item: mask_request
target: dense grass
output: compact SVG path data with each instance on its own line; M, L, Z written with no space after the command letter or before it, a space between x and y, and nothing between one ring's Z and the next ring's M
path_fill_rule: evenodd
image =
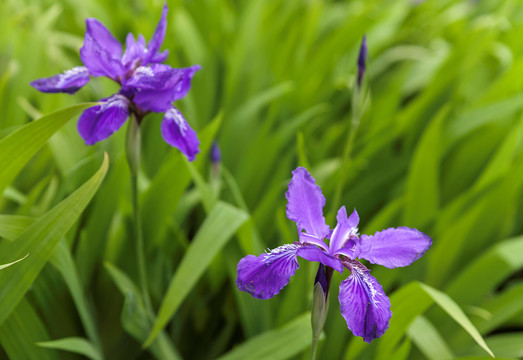
M138 287L129 175L124 151L125 129L93 147L85 145L75 129L81 105L32 122L41 116L78 103L95 101L116 91L116 86L105 79L95 79L75 96L40 94L28 82L81 64L78 51L83 41L85 17L97 17L123 42L128 31L150 38L161 12L162 1L5 0L0 3L0 188L0 265L30 254L26 259L0 271L0 359L74 359L73 349L93 359L169 358L200 359L266 359L307 358L311 333L308 314L317 265L300 261L301 268L277 297L262 302L236 290L236 265L243 256L297 240L296 225L285 217L285 191L293 168L306 165L325 192L328 221L333 226L335 211L343 204L360 212L360 232L368 234L392 226L416 227L433 237L433 246L424 257L408 268L390 270L373 265L372 271L391 298L393 315L388 333L369 345L351 335L339 311L337 288L345 276L334 275L329 314L319 350L320 359L418 359L481 358L489 356L471 336L479 332L497 357L523 357L523 92L523 2L516 0L465 1L451 0L414 1L224 0L169 1L167 37L162 48L171 50L167 63L178 68L200 63L190 94L177 104L199 134L203 150L192 164L160 138L161 115L149 115L143 123L142 164L139 183L147 268L153 312L148 311ZM363 34L367 34L369 53L365 102L353 102L357 52ZM216 138L224 155L218 171L211 166L207 152ZM141 349L155 323L166 326L148 350ZM360 126L351 126L354 114L361 114ZM355 142L346 149L351 131ZM101 163L108 152L108 169Z

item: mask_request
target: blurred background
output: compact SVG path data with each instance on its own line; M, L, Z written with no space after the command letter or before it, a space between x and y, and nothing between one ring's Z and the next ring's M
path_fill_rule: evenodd
M481 334L492 351L500 358L523 358L523 70L523 2L516 0L347 1L293 0L196 0L168 1L167 34L162 48L171 51L166 63L176 68L201 64L188 97L176 103L200 138L202 151L192 164L160 138L161 114L151 114L144 120L140 195L151 296L154 310L167 308L164 332L149 350L140 349L157 318L145 315L140 293L134 288L138 278L134 247L129 172L124 154L125 128L95 146L86 146L76 131L76 119L70 120L22 170L0 198L1 214L39 218L87 180L99 167L105 151L110 155L109 171L95 196L65 238L65 245L40 272L15 310L0 326L0 358L9 359L151 359L306 359L310 343L310 309L316 265L300 260L300 269L278 296L261 302L235 287L236 266L241 257L297 240L296 225L285 216L285 192L293 169L303 165L312 173L327 199L324 211L331 227L339 205L359 210L361 235L396 226L416 227L431 236L434 244L424 257L406 269L370 268L391 299L393 315L388 333L368 345L351 334L339 312L338 285L348 274L334 275L330 299L330 309L319 351L319 359L481 359L489 356L470 335ZM150 38L161 15L162 1L1 0L0 5L0 138L47 113L81 102L95 101L118 90L108 79L96 78L75 95L38 93L28 82L81 65L79 55L88 16L98 18L123 43L128 31ZM359 46L366 33L369 53L363 88L364 101L354 96ZM211 164L208 150L215 139L222 153L220 164Z

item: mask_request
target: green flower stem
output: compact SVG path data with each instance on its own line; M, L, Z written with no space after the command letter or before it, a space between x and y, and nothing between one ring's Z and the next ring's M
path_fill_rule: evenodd
M126 154L131 176L131 186L133 213L133 222L135 227L136 251L140 284L142 295L146 310L152 314L152 307L150 298L145 258L145 254L143 234L142 223L139 209L138 190L138 175L140 163L141 142L140 129L139 125L140 121L134 113L131 113L128 129L126 143Z
M312 360L316 360L317 348L319 341L320 337L318 335L317 337L313 336L310 350L310 354L309 359Z

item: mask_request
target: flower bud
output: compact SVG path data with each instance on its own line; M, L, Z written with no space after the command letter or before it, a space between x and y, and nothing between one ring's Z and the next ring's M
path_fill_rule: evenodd
M318 338L321 334L327 315L329 302L328 301L328 297L331 280L333 272L332 268L320 264L315 280L312 305L311 318L311 327L312 325L313 338Z

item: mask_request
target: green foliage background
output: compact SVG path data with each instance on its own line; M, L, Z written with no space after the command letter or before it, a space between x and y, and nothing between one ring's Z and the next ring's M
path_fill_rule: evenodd
M368 345L350 334L338 310L337 287L344 276L334 275L329 314L319 352L320 359L488 359L479 333L498 358L523 358L523 78L523 2L515 0L460 1L456 0L398 1L209 0L169 1L167 36L163 48L171 50L167 62L175 68L201 64L189 95L177 104L202 140L202 152L193 164L163 142L159 130L161 115L149 115L144 122L140 192L151 297L156 314L148 312L137 288L129 173L124 154L125 129L93 147L86 146L77 133L74 118L85 106L64 107L97 100L116 91L118 87L105 79L94 79L76 95L37 93L28 82L81 64L78 54L87 17L98 17L122 42L129 31L150 38L161 12L162 1L1 0L0 4L0 190L0 265L30 256L0 272L0 359L72 359L80 357L115 359L267 359L306 358L310 344L309 311L316 265L300 261L301 268L281 294L268 301L257 300L235 288L236 266L241 257L297 240L295 224L285 218L285 191L292 170L299 165L308 167L327 197L326 211L330 225L340 204L359 210L361 234L393 226L416 227L433 237L434 244L425 256L410 267L391 270L372 266L372 271L391 298L393 315L388 333ZM366 76L367 100L349 159L342 159L351 128L357 51L363 34L367 34L370 60ZM223 161L217 172L208 161L209 146L216 137L222 150ZM140 349L153 328L161 331L147 351ZM343 186L339 203L335 199L338 186Z

